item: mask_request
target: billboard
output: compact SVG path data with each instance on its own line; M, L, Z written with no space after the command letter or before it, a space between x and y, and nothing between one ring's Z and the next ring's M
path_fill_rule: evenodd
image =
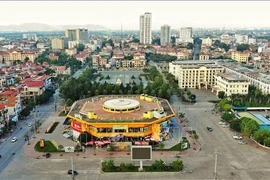
M134 161L152 160L152 146L131 146L131 160Z
M73 125L72 129L78 132L82 132L82 127L81 123L74 121L73 120Z
M74 152L75 148L74 146L66 146L65 148L64 146L65 152Z

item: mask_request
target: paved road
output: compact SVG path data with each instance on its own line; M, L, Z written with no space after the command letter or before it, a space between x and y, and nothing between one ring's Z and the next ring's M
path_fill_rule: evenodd
M26 120L20 120L17 125L17 126L14 131L9 138L7 138L5 142L3 142L0 146L0 155L1 153L2 157L0 160L0 172L11 162L14 157L12 154L13 150L15 153L15 155L20 152L23 146L26 142L24 136L28 131L28 133L30 137L34 134L30 131L31 127L28 127L26 123L27 123L31 122L34 126L35 122L35 117L34 113L32 113L28 116ZM41 124L42 123L49 118L54 111L54 104L55 106L54 96L45 104L36 107L36 110L38 110L40 115L36 117L36 120L40 120ZM16 142L12 143L11 140L13 137L17 137L18 139ZM55 94L57 98L55 99L59 99L59 94L58 89ZM56 105L58 105L58 102L56 102Z
M197 95L198 102L193 105L184 105L177 102L176 97L173 97L171 101L176 110L180 107L181 112L185 112L187 118L190 122L190 126L199 134L199 141L202 146L202 151L199 152L196 157L190 158L186 163L186 167L195 171L202 178L214 178L214 161L215 163L214 154L215 148L218 148L218 158L217 169L218 177L222 179L269 179L268 174L270 157L269 156L269 152L262 151L248 145L239 145L237 140L233 140L232 135L235 133L226 128L222 128L218 123L220 120L220 115L212 114L212 104L206 101L216 98L209 91L203 90L193 90L191 91ZM209 132L205 127L210 126L213 128L213 132ZM233 172L233 177L231 174Z

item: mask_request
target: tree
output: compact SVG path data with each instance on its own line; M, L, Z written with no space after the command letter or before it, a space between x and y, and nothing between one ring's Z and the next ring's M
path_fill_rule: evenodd
M234 114L233 114L230 112L224 112L221 117L223 120L228 121L235 119L234 118Z
M268 147L270 147L270 137L268 137L264 139L264 145Z
M153 170L159 171L163 171L165 168L165 164L166 164L163 160L159 159L161 160L156 160L152 165Z
M193 49L193 43L188 43L187 45L187 49Z
M82 44L78 44L77 47L77 51L80 52L84 50L85 48L86 47Z
M254 140L255 140L260 144L264 144L264 140L268 137L270 137L270 132L266 129L261 129L263 130L259 130L255 132L253 136Z
M230 124L230 128L236 131L241 132L241 121L242 123L241 119L237 120L239 119L235 120L233 120Z
M194 134L193 137L196 141L196 143L199 138L198 134Z
M241 44L237 46L237 51L239 51L243 52L247 50L249 50L249 44Z
M28 142L28 146L30 144L29 139L29 135L27 131L24 135L24 137Z
M248 136L249 136L259 129L259 126L258 122L257 122L254 120L250 118L244 117L240 118L242 119L241 128L242 133L243 133Z
M156 44L160 45L160 38L156 38L152 40L152 44Z
M29 61L29 57L27 57L24 59L24 63L25 63Z
M175 170L181 171L182 170L184 166L183 167L183 162L181 160L177 159L175 160L171 163L171 167Z
M191 94L189 97L190 100L195 101L196 97L196 95L195 94Z
M218 98L223 99L225 95L225 92L223 91L219 91L218 94Z
M159 143L159 147L162 151L163 150L165 146L163 142L161 142Z

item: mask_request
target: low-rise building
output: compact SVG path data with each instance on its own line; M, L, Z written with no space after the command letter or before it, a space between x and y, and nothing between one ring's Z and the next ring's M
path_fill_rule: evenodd
M250 55L250 52L248 51L241 52L239 51L232 51L231 58L232 59L236 61L241 62L247 63Z
M210 58L209 54L201 53L199 57L199 60L209 60Z
M178 79L178 82L179 88L197 88L199 89L204 88L209 89L207 88L212 88L215 84L215 80L214 75L218 73L224 72L224 68L216 64L212 61L196 61L190 60L188 61L174 61L170 63L169 64L169 72L175 76L175 79Z
M217 93L221 91L225 92L225 95L230 96L233 94L248 94L248 91L250 82L245 78L244 78L240 75L238 75L234 73L221 73L214 76L215 78L215 86L213 86L212 91L212 92L216 92L217 96L219 94Z
M70 49L66 49L65 51L67 55L72 56L76 54L77 54L77 49L75 48L68 48Z
M239 63L225 62L218 62L219 66L220 65L224 68L226 73L234 73L238 75L240 75L245 78L250 82L250 85L252 85L256 87L262 91L262 93L266 94L270 94L270 74L269 72L265 72L257 69L250 69L246 67L241 66Z

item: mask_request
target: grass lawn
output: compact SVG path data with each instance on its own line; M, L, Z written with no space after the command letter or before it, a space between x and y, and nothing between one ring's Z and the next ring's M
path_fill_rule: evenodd
M63 111L61 111L58 116L66 116L67 114Z
M64 151L60 151L50 142L52 141L45 141L45 147L43 148L41 148L39 142L37 142L37 144L35 146L35 150L39 152L62 152Z

